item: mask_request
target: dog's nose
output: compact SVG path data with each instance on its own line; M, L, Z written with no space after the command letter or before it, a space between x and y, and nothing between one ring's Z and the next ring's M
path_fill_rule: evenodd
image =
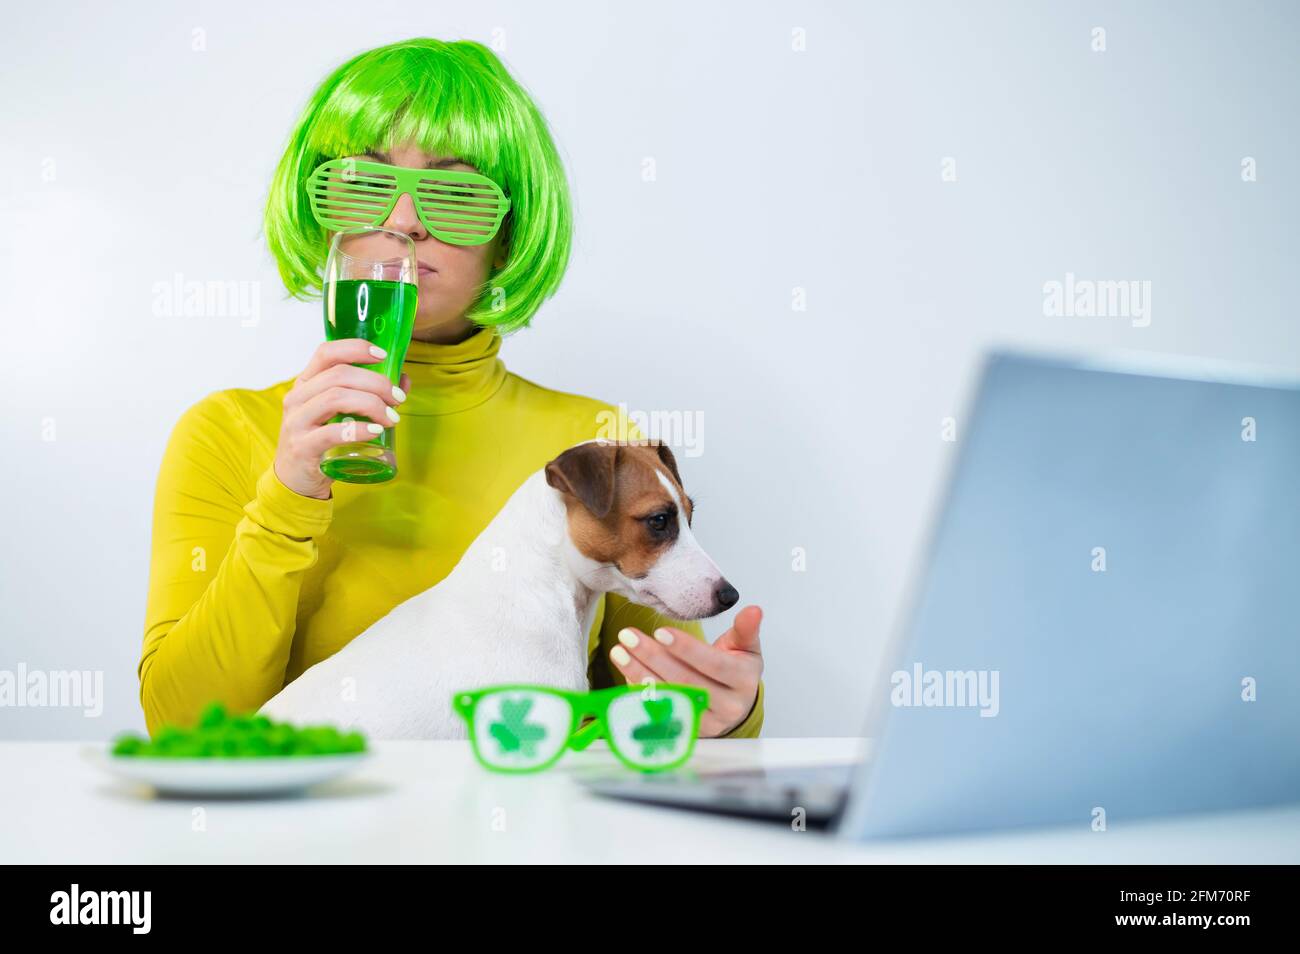
M714 596L723 611L729 608L737 603L739 599L738 591L728 582L724 578L715 590Z

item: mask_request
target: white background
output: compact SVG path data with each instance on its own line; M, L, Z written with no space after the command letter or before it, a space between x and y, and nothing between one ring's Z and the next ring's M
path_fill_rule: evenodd
M4 525L0 564L0 669L103 670L103 716L58 709L0 709L0 738L101 738L143 727L135 672L142 640L153 486L166 437L182 410L214 389L265 386L298 373L322 334L318 305L285 300L259 230L269 176L306 98L328 71L359 51L414 35L493 44L549 117L572 179L578 219L574 260L561 293L501 353L510 369L542 384L640 408L702 414L704 454L681 459L702 541L747 601L764 607L768 735L857 735L869 702L863 686L875 668L953 444L940 440L942 418L957 417L979 353L995 343L1088 354L1124 348L1300 368L1294 299L1297 205L1297 14L1291 4L785 3L388 3L39 4L9 11L0 44L0 316L4 321ZM1151 322L1043 316L1043 286L1070 273L1089 279L1151 281ZM155 316L154 283L184 280L260 282L259 319ZM1255 157L1259 181L1242 182L1241 162ZM956 159L957 182L941 181L943 158ZM791 571L793 548L807 551L807 571ZM1106 51L1093 51L1093 27L1106 29ZM806 290L806 311L791 308L796 287Z

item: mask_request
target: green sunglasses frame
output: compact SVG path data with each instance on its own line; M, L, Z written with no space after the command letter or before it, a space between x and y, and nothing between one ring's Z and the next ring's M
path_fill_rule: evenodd
M708 705L709 695L707 690L696 686L658 682L651 684L632 684L585 692L578 692L531 684L502 684L457 693L452 697L453 709L466 720L474 755L481 765L491 771L510 774L527 774L551 768L568 750L581 751L603 735L610 740L610 748L623 764L633 770L650 773L677 769L691 757L698 739L701 717ZM546 762L523 768L505 768L488 762L480 752L473 728L473 714L478 703L485 695L519 690L547 694L561 698L569 703L572 719L567 742ZM609 706L616 699L629 694L651 694L670 690L685 695L692 704L691 738L681 757L673 762L651 766L641 765L627 758L613 741L606 719ZM584 716L592 716L593 720L585 725L580 724Z
M316 221L327 230L338 231L368 225L383 225L402 194L410 194L420 221L431 234L445 243L466 246L485 244L496 235L512 203L495 180L476 172L407 168L366 160L345 158L328 160L316 168L307 181L309 203ZM341 177L348 191L340 192L333 177Z

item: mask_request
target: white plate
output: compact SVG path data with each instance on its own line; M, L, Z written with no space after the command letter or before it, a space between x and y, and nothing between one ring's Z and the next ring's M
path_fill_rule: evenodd
M114 756L111 752L94 749L85 754L107 771L121 779L147 784L163 795L250 797L291 794L338 777L352 770L369 757L369 751L332 755L258 758L171 758L128 756Z

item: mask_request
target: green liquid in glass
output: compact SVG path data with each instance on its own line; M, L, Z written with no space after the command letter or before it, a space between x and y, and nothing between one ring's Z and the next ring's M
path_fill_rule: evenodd
M384 374L394 385L398 383L411 336L417 307L417 287L413 284L393 281L347 279L327 284L324 298L326 339L331 341L346 338L363 338L385 349L387 356L374 363L354 365ZM397 473L393 428L386 426L383 433L368 439L336 446L322 456L321 471L330 478L355 483L376 483L391 479ZM356 419L358 435L367 435L366 418L354 415L335 415L332 422Z

